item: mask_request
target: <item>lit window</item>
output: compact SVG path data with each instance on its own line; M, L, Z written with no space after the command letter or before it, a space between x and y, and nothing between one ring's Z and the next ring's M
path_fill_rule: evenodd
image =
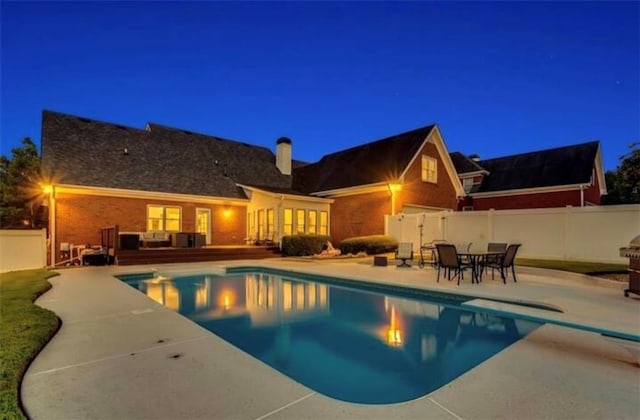
M305 232L305 210L300 210L300 209L296 211L296 233L299 234L304 234Z
M286 235L292 235L293 233L293 210L291 209L284 209L283 214L283 234Z
M273 239L274 229L274 210L272 209L268 209L267 212L267 238L269 238Z
M437 159L433 158L426 155L422 155L422 181L426 182L437 183Z
M328 212L324 211L321 211L320 213L319 234L322 235L328 235Z
M308 233L311 234L315 234L317 231L317 212L314 210L309 210L308 213Z
M147 208L147 231L155 231L178 232L180 231L181 217L181 208L176 207L149 205Z
M257 216L258 234L258 239L263 239L265 238L264 234L265 234L264 228L265 230L265 223L264 210L260 209L262 210L258 210Z

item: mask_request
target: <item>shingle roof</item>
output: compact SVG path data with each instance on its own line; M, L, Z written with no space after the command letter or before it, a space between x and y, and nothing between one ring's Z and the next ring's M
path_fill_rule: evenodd
M490 192L530 188L548 187L552 186L585 184L590 182L599 145L598 140L586 143L485 160L481 160L478 164L491 173L485 177L477 192Z
M459 175L461 174L475 172L484 171L486 170L473 160L467 156L459 152L453 152L449 154L455 167L456 171Z
M418 129L324 156L320 161L294 169L294 189L310 193L377 183L398 179L435 125L430 125Z
M275 156L270 149L150 123L147 130L127 127L44 110L42 132L42 160L43 172L51 175L56 183L78 185L233 198L246 198L244 191L235 184L268 184L276 187L291 188L291 177L281 174L275 165Z

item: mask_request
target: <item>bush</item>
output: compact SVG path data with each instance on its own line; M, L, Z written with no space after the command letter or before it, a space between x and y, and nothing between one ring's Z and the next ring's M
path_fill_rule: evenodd
M322 251L323 247L330 238L329 236L323 235L316 235L311 234L307 235L296 235L284 236L282 239L282 254L285 256L307 256L316 254Z
M372 236L367 236L348 238L344 240L340 243L339 248L343 254L356 254L360 252L365 252L370 255L395 251L397 249L398 243L393 237L382 235L370 235Z

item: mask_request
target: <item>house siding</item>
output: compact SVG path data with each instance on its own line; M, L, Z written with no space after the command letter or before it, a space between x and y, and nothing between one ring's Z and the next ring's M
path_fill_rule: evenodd
M594 169L593 183L590 187L585 190L585 200L593 204L599 205L601 204L601 200L600 187L597 175Z
M331 213L330 220L331 226L330 231L332 240L337 243L347 238L358 236L380 234L384 234L384 215L391 213L391 196L389 192L375 192L373 193L361 194L334 198L334 202L331 207Z
M184 202L168 200L124 198L64 193L56 193L56 240L55 249L59 257L60 243L67 242L78 245L86 244L99 245L101 240L101 228L118 225L120 231L141 232L146 232L147 205L151 204L177 206L182 208L182 231L189 232L195 232L195 224L196 208L207 208L212 211L211 234L211 245L222 245L243 244L246 233L246 206L226 206L204 203Z
M417 158L409 167L405 174L402 189L396 193L395 204L395 213L401 213L403 205L412 205L455 209L457 205L457 199L455 187L446 171L445 165L435 145L427 142L418 153ZM384 216L392 213L392 200L390 191L353 195L342 197L331 197L335 200L331 207L331 236L334 241L338 242L349 237L381 234L385 233ZM438 163L438 178L437 183L423 182L421 178L422 162L421 157L424 154L436 159Z
M418 157L409 167L405 175L404 182L401 190L397 192L396 201L396 212L400 212L403 205L414 205L445 208L446 209L456 209L457 205L457 196L454 184L448 175L443 161L435 145L431 143L426 143L420 151ZM435 158L438 163L438 168L437 183L424 182L421 178L421 156L422 154Z
M577 207L581 205L580 200L580 190L573 190L571 191L566 191L543 193L484 198L474 198L472 204L475 210L485 210L494 209L498 210L517 209L542 208L563 207L569 205Z

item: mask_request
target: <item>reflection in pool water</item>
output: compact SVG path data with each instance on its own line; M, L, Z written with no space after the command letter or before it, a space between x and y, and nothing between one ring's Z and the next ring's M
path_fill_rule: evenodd
M329 397L351 402L376 404L406 401L426 394L444 385L526 335L540 325L532 322L462 310L453 302L405 298L292 277L259 272L223 276L203 275L174 278L121 278L156 301L180 313L253 356L310 388Z

